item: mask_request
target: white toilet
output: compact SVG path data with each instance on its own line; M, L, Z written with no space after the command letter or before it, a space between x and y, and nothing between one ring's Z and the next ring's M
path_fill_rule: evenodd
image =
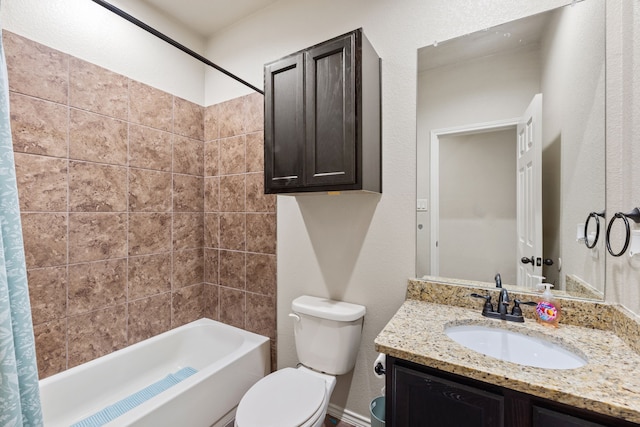
M327 411L331 394L336 384L335 376L347 373L353 369L361 337L363 319L366 308L360 305L309 296L301 296L292 301L292 311L290 315L294 320L294 334L299 364L299 368L285 368L272 373L254 384L241 400L237 408L235 426L240 427L321 427Z

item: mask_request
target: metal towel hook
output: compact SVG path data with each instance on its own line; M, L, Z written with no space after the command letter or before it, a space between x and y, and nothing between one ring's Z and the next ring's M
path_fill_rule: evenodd
M601 212L592 212L589 214L584 227L585 244L587 248L592 249L595 247L599 238L600 228L600 217L605 218L605 212L604 210ZM593 242L590 246L588 236L588 229L591 218L595 218L596 228L596 234Z
M608 225L606 235L606 243L607 249L610 254L615 257L620 257L628 248L630 242L631 232L629 222L629 218L633 220L636 223L640 223L640 210L636 206L631 212L627 213L617 212L611 219ZM610 239L610 232L613 224L617 218L621 218L624 222L626 231L625 242L623 247L621 251L617 253L614 253L611 248Z

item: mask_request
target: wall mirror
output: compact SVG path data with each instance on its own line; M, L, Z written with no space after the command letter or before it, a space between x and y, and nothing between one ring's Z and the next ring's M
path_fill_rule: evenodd
M466 280L494 285L494 276L500 272L503 283L524 291L536 289L543 277L560 293L583 298L604 299L605 251L603 237L596 238L597 224L603 235L604 218L596 215L588 222L589 214L605 212L605 4L602 0L585 0L539 14L418 49L417 120L417 244L416 277L439 281Z

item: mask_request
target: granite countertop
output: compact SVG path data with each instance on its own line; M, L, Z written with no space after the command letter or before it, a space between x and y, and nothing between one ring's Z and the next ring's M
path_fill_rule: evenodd
M376 351L434 368L592 411L640 423L640 355L612 331L561 324L557 329L538 324L535 320L527 319L524 324L485 318L477 307L465 308L413 299L407 299L375 340ZM580 368L565 370L555 370L531 367L504 361L475 352L455 342L444 334L445 327L470 323L493 327L501 327L528 335L542 337L565 346L587 359L588 363Z

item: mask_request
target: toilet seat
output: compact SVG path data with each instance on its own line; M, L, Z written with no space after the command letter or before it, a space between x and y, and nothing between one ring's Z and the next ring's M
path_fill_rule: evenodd
M265 377L252 386L242 399L238 407L236 415L236 426L241 427L267 427L300 426L304 425L323 412L324 405L326 398L326 383L323 379L294 368L284 368Z

